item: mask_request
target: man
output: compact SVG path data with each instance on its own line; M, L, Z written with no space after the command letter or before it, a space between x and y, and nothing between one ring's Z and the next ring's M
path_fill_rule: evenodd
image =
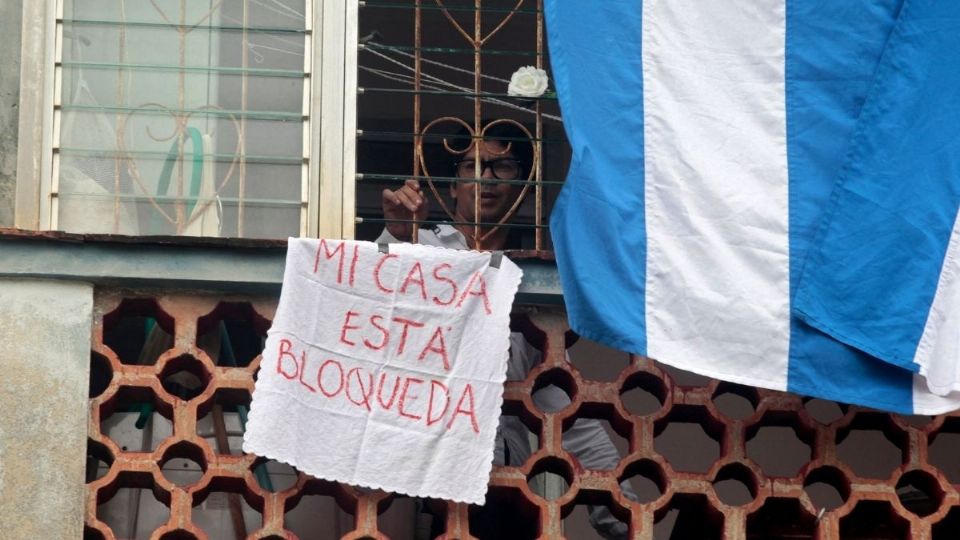
M504 217L522 193L522 184L515 182L526 178L533 164L533 149L526 133L515 125L503 123L490 126L486 133L487 139L471 143L469 149L452 164L449 176L466 179L480 179L480 183L461 181L449 183L449 193L453 201L454 224L440 224L433 228L418 231L418 243L458 249L502 250L514 247L515 238L510 233L513 228L496 226ZM384 216L388 223L378 242L411 241L414 224L410 220L423 221L428 216L428 202L418 180L409 179L397 190L384 189L382 195ZM479 219L475 219L477 193L479 193ZM475 228L474 221L484 225ZM509 182L495 182L499 179ZM470 135L463 133L464 138Z
M509 227L497 227L522 193L522 184L513 181L527 178L533 164L532 146L526 133L512 124L502 123L488 127L483 141L472 141L470 147L453 163L450 176L463 179L450 184L449 193L453 201L454 222L418 231L418 243L455 249L478 249L501 250L517 246ZM389 222L376 242L389 243L412 240L413 227L427 218L429 203L417 180L409 179L397 190L383 189L382 196L383 215ZM578 419L563 435L562 446L579 460L585 469L610 470L617 466L620 456L601 424L594 419ZM522 466L532 452L526 427L515 417L501 418L494 456L494 465ZM507 374L507 381L523 380L531 369L541 362L541 353L524 339L523 334L511 333L511 343ZM474 533L481 538L511 538L519 525L502 514L511 512L509 505L503 505L471 520L471 524L480 528ZM590 506L590 522L605 538L618 539L627 537L627 526L615 518L605 506ZM535 404L542 411L555 412L569 405L570 399L560 388L551 385L536 391L532 397ZM636 496L625 481L621 487L629 498ZM475 211L479 193L479 214Z

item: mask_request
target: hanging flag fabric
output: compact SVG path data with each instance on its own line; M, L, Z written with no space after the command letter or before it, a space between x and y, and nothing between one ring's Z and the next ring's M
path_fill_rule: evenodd
M884 332L884 320L916 333L916 319L922 329L934 291L914 298L915 287L936 285L957 207L957 193L960 156L946 134L922 136L906 145L904 140L930 127L939 106L957 116L956 91L960 75L955 57L960 3L906 0L818 3L795 0L649 0L641 2L574 2L546 0L552 67L573 155L567 181L554 208L550 223L571 326L584 337L719 379L907 413L935 414L960 407L960 392L931 392L916 364L833 333L831 325L842 318L847 328L866 325L871 337L909 351L909 346ZM853 195L861 189L880 193L886 203L908 196L904 222L925 211L924 204L936 201L937 231L927 244L896 236L903 225L870 231L890 215L870 205L870 218L849 237L847 230L866 210ZM860 309L848 304L851 286L882 253L905 243L911 251L893 259L912 263L898 274L916 272L910 285L899 285L885 267L870 268L880 276L855 294L895 290L913 302L898 314L875 312L898 302L895 298L861 300ZM923 116L907 111L892 115L890 100L911 92L912 108L930 107ZM911 183L912 162L926 156L943 162L922 169L923 182ZM813 249L802 291L810 301L794 306L807 253ZM854 246L871 257L839 272ZM897 175L868 175L882 170L890 160L897 160ZM936 77L927 78L926 68L938 60ZM795 317L794 308L812 308ZM937 129L956 129L957 121Z
M793 308L802 320L842 341L911 372L919 372L932 392L944 396L960 390L960 224L956 221L960 200L960 10L954 2L915 2L907 2L876 77L881 82L873 88L861 114L862 119L851 143L851 153L835 187L823 224L805 263Z

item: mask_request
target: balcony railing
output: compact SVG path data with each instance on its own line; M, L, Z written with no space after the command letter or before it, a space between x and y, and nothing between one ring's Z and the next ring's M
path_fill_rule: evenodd
M960 480L960 418L956 415L910 418L710 380L668 368L647 359L576 342L560 306L526 304L516 306L512 326L542 353L543 359L523 380L506 384L504 411L528 429L533 452L522 465L495 467L491 478L487 506L510 510L510 529L517 537L578 538L597 536L585 520L587 505L604 506L638 538L749 538L953 538L960 525L957 484ZM314 479L283 465L240 453L240 443L259 361L259 349L275 309L275 296L194 295L175 290L148 293L104 287L96 294L93 337L86 523L90 538L352 538L483 537L478 520L491 518L477 507L439 501L421 501ZM589 470L561 445L565 434L579 417L600 420L622 455L614 470ZM549 384L569 395L571 404L557 411L540 411L530 395ZM627 496L619 484L629 482L635 494Z
M423 501L313 479L285 466L240 453L240 444L263 339L273 316L283 265L283 245L220 240L137 243L91 237L13 233L0 234L0 279L33 279L94 283L91 335L85 522L86 538L453 538L488 537L486 528L499 517L517 538L595 538L600 534L587 523L587 506L602 507L635 538L956 538L960 527L960 413L929 417L907 417L707 379L577 339L568 329L554 270L540 259L519 262L527 270L510 325L544 358L520 380L506 384L503 414L526 429L531 454L519 463L493 468L487 509L438 501ZM620 456L612 470L591 470L588 457L563 447L564 435L584 418L598 422ZM557 410L541 410L532 396L552 384L568 396L570 404Z

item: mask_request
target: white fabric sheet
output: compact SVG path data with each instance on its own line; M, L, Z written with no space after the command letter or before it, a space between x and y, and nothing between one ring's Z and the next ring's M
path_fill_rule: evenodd
M285 462L315 477L404 494L482 504L487 488L507 366L510 310L522 274L519 268L504 257L494 269L489 253L457 251L420 245L394 244L383 254L373 242L290 239L279 308L266 344L243 445L245 451Z

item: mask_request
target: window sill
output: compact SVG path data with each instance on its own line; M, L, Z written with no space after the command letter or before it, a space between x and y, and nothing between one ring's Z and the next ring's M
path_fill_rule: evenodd
M278 294L282 281L286 247L286 240L270 240L170 237L131 237L107 235L83 235L55 232L40 232L0 228L0 279L44 279L87 282L103 286L134 288L193 290L240 294ZM562 304L562 295L555 263L535 252L516 252L509 256L525 271L517 297L517 303L536 304Z

